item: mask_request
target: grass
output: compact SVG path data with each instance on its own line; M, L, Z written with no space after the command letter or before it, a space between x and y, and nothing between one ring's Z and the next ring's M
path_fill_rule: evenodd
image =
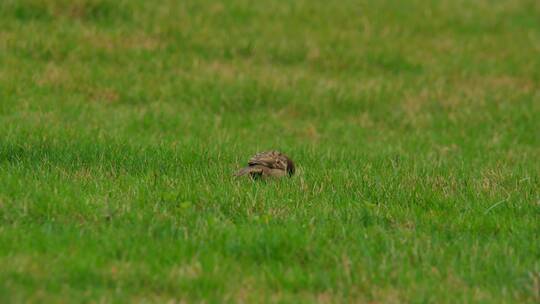
M537 303L540 299L540 4L535 0L501 1L306 1L205 1L5 0L0 3L0 302L291 302L326 302ZM232 173L257 151L279 148L298 163L298 174L291 179L264 183L232 179Z

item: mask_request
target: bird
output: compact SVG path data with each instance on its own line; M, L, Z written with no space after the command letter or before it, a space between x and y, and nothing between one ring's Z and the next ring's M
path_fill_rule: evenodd
M278 178L287 176L292 177L295 172L295 164L288 156L278 151L272 150L270 151L260 152L249 159L248 166L241 169L234 175L238 177L240 176L249 175L253 180L257 179Z

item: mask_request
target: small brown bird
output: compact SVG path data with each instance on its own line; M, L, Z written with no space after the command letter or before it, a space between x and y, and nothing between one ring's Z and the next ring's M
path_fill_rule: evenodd
M290 178L295 172L295 166L293 162L289 157L282 153L277 151L267 151L258 153L248 161L248 166L238 171L234 176L242 176L248 174L253 179L273 177L283 177L288 175Z

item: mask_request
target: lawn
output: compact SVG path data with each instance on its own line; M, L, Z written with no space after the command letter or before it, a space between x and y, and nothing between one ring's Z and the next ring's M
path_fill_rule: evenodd
M129 302L330 303L538 303L540 299L540 2L536 0L496 1L484 0L334 1L312 0L229 1L59 0L1 0L0 5L0 303L125 303ZM255 153L270 149L282 150L297 162L297 175L277 181L256 182L231 176Z

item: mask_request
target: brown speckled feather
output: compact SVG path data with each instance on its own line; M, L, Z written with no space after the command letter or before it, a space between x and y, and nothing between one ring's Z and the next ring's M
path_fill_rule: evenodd
M234 175L239 176L249 174L253 178L264 177L262 178L272 177L292 176L295 172L295 166L291 159L283 153L276 151L259 152L248 161L248 167L243 168Z

